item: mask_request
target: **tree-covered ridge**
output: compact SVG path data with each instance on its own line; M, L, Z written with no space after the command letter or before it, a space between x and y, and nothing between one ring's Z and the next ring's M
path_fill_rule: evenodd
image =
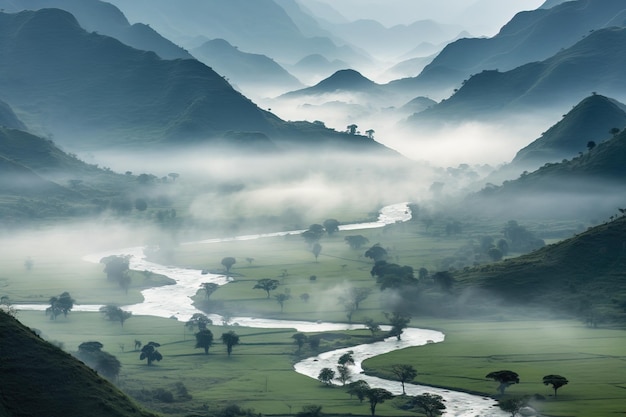
M0 310L0 378L2 382L2 394L0 398L0 415L15 416L32 416L44 413L53 416L81 416L124 417L137 416L146 417L155 415L143 410L108 381L103 379L81 362L58 348L42 340L29 329L7 314Z

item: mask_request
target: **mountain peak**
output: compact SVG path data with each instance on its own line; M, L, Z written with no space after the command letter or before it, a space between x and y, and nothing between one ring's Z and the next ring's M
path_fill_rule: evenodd
M339 89L346 90L352 90L366 88L370 88L376 86L377 84L365 77L357 71L352 69L345 69L334 72L334 74L318 83L316 86L330 91Z

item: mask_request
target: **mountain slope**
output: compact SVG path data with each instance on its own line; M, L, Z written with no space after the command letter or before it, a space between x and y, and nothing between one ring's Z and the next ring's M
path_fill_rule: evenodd
M472 38L461 39L448 45L422 72L419 76L390 83L389 87L396 91L409 90L422 94L432 92L451 91L471 75L486 70L508 71L526 63L545 60L557 53L562 49L570 47L592 31L618 25L623 27L626 16L626 4L620 0L578 0L566 2L551 8L542 8L528 12L520 12L493 37L488 39Z
M0 400L0 413L13 417L30 417L44 414L51 417L79 416L108 417L147 417L156 415L142 410L112 384L98 376L95 372L73 357L39 338L29 329L7 314L0 311L0 377L2 381Z
M246 94L250 91L272 92L292 90L304 86L298 80L272 59L264 55L247 53L241 51L223 39L215 39L191 50L195 57L206 64L220 74L228 78L229 82L238 87Z
M301 96L328 94L344 92L374 94L385 94L378 84L368 79L357 71L350 69L346 69L337 71L329 77L321 81L314 86L295 91L290 92L280 96L286 98L303 97Z
M585 318L592 324L603 321L615 321L623 323L626 319L626 243L626 217L622 216L613 221L590 229L574 237L516 258L455 273L458 289L467 288L479 289L486 292L490 300L502 298L503 304L510 308L516 306L533 306L559 313L563 312Z
M17 2L10 0L0 0L0 6L6 13L14 13L26 10L37 10L45 8L58 8L69 12L74 15L84 29L90 32L94 31L101 34L113 37L132 47L142 50L152 51L164 59L174 59L178 58L187 59L193 58L187 51L161 36L147 25L139 23L131 25L121 11L111 4L98 0L21 0Z
M514 113L521 111L536 112L557 111L573 102L578 102L592 91L613 96L619 100L626 95L626 80L623 76L623 69L626 64L626 27L614 27L596 31L569 48L544 61L527 64L507 72L491 71L484 71L470 78L453 96L430 109L411 118L413 122L430 120L458 120L471 118L490 117L508 112Z
M25 129L24 125L15 114L12 109L8 104L1 100L0 101L0 126L11 128L20 129Z

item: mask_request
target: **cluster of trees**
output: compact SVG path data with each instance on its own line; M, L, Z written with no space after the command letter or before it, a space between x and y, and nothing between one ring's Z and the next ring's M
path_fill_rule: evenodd
M131 283L130 271L129 268L130 256L124 255L119 256L117 255L113 255L102 258L99 262L105 265L103 272L107 275L107 280L117 283L126 293Z
M503 396L506 390L509 386L520 383L519 375L515 372L510 370L501 370L488 373L485 377L493 380L499 383L497 391ZM500 401L499 405L504 411L511 412L514 417L519 410L519 409L527 404L527 398L514 398ZM566 377L555 374L550 374L543 377L542 381L544 385L551 385L554 391L554 395L556 398L558 389L568 384L569 382Z
M132 312L125 311L118 307L114 305L109 304L100 308L99 310L104 316L107 320L112 321L119 322L122 327L123 327L125 321L132 317Z
M45 314L50 317L51 320L55 320L59 315L63 314L65 318L72 309L74 305L75 301L68 292L63 292L58 296L54 296L49 299L50 306L45 310Z
M102 350L104 345L97 341L90 341L88 342L84 342L79 345L75 356L103 376L110 380L116 380L121 369L121 363L115 356Z

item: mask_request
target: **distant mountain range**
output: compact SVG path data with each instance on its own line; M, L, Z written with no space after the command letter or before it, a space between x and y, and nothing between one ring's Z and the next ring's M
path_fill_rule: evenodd
M396 81L389 86L399 92L405 90L414 91L415 95L436 94L440 95L460 87L463 81L484 70L505 72L531 62L546 60L565 48L569 48L594 31L615 26L626 26L626 4L621 0L577 0L555 5L551 8L540 8L534 11L520 12L492 38L472 38L460 39L446 46L430 64L416 77Z
M622 71L626 62L626 27L613 27L594 31L571 47L563 50L547 60L527 64L506 72L494 70L485 71L473 76L451 97L428 110L413 116L409 121L416 124L432 121L450 121L477 118L491 117L500 114L525 112L529 114L556 110L566 108L593 92L612 96L618 99L626 95L626 80Z
M0 13L0 61L4 63L0 69L0 88L4 98L31 130L45 136L52 133L60 144L71 145L72 149L94 149L120 146L140 148L161 143L181 145L215 140L215 144L228 146L228 140L216 140L229 132L250 132L255 134L237 136L239 145L249 145L256 149L274 150L278 141L283 146L332 146L336 143L361 149L385 151L384 146L365 138L359 141L318 125L290 124L261 109L240 93L234 90L223 77L205 65L193 59L162 60L154 53L137 50L107 36L86 32L70 13L56 9L43 9L38 11L26 11L15 14Z

